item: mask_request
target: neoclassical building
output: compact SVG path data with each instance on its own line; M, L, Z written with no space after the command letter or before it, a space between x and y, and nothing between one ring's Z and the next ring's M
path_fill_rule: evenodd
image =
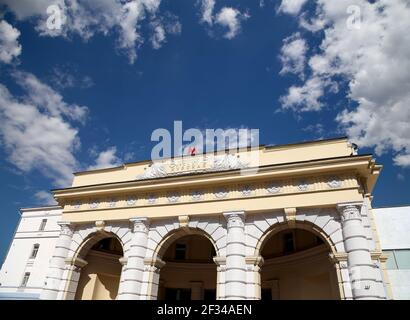
M372 192L381 169L371 155L359 155L354 145L344 138L277 146L262 146L254 150L243 149L167 159L157 162L145 161L125 164L119 167L75 173L72 187L52 191L59 206L21 209L22 218L0 273L0 298L53 299L165 299L170 300L265 299L390 299L394 297L386 264L388 254L383 253L372 205Z

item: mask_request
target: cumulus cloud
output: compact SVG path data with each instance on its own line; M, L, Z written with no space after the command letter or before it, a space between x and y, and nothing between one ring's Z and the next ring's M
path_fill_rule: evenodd
M96 159L94 164L88 167L89 170L101 169L119 166L121 163L120 159L116 156L117 151L116 147L111 147L99 153Z
M22 48L18 41L20 35L20 31L12 26L7 21L3 20L0 23L0 62L8 64L12 62L14 58L18 57L21 53Z
M203 0L201 4L201 20L202 22L206 22L207 24L212 25L213 23L213 12L215 5L215 0Z
M303 6L307 1L308 0L282 0L281 4L279 7L278 11L281 12L294 15L298 14L301 10Z
M241 26L241 22L250 17L247 13L242 13L237 9L230 7L224 7L216 14L214 14L215 0L202 0L201 5L201 22L208 24L210 26L217 24L229 30L223 36L228 39L232 39L240 32Z
M334 1L316 0L315 17L308 18L305 14L299 16L302 28L307 27L307 31L323 30L323 38L318 51L310 55L305 54L310 75L301 85L292 85L287 94L281 98L283 107L301 111L321 110L325 105L323 101L327 93L337 91L339 84L347 84L346 98L352 102L337 114L336 120L351 139L361 146L374 147L376 154L380 155L390 150L394 152L394 163L401 166L410 166L410 72L410 21L410 4L405 0L380 0L371 2L363 0L346 0ZM359 16L353 17L353 13Z
M228 39L232 39L233 38L239 33L241 25L241 21L246 19L249 17L247 14L243 14L236 9L228 7L225 7L221 9L221 10L217 15L215 21L216 23L228 28L228 30L225 34L224 37Z
M144 43L144 37L140 31L144 20L150 21L161 16L160 9L161 0L132 0L128 1L106 0L23 0L19 1L9 0L3 0L9 11L13 12L18 20L28 20L36 22L36 29L40 35L53 37L60 36L69 38L73 35L78 35L86 41L97 34L109 35L110 34L116 34L117 38L116 45L120 52L124 53L128 58L130 63L134 63L137 57L138 48ZM160 30L157 27L151 37L158 39ZM166 31L162 36L165 40Z
M305 57L308 47L306 41L302 39L299 33L296 33L291 36L283 40L284 43L281 49L280 59L282 63L282 68L279 74L293 73L298 75L302 78L304 78L304 71L306 56Z
M14 97L4 85L0 84L0 121L2 124L0 127L0 133L1 141L8 155L8 160L20 170L26 173L33 170L37 170L47 177L53 180L54 184L61 186L65 186L70 185L72 178L72 173L77 165L77 163L73 153L79 146L78 130L65 118L64 114L58 111L59 109L50 110L51 106L45 108L38 104L38 98L34 101L30 98L34 95L30 91L25 98L21 99ZM23 84L26 90L30 90L30 85Z

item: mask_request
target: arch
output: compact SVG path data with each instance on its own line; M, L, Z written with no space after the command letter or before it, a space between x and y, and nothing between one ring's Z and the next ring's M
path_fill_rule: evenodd
M298 209L293 219L288 219L283 211L276 211L258 214L247 217L247 221L245 225L245 233L246 239L247 255L252 256L259 256L262 244L266 238L272 235L271 232L278 232L288 227L300 228L314 233L322 239L331 249L331 253L341 253L345 252L341 223L336 208L331 208L307 209Z
M124 246L124 245L122 241L115 233L111 232L101 232L95 231L97 232L90 233L83 241L74 253L73 257L74 259L78 258L82 258L86 256L89 250L96 244L102 240L108 238L115 238L121 245L123 253L124 251L125 253Z
M186 228L178 228L171 231L167 234L157 246L154 251L153 254L154 257L162 257L170 245L176 240L185 236L194 235L203 236L209 240L213 246L218 257L220 250L211 235L210 235L204 230L197 228L192 228L188 227Z
M300 229L308 231L312 233L321 238L328 248L333 254L337 252L336 247L331 237L324 232L320 227L311 222L300 222L296 221L291 228L287 222L278 223L273 225L267 229L257 243L255 249L254 256L259 256L260 255L264 245L268 242L270 238L274 236L280 232L284 230L295 229Z

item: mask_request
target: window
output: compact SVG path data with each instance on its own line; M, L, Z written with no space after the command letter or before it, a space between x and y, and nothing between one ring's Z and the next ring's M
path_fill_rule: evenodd
M384 251L388 256L388 258L386 262L386 268L391 270L398 269L410 269L410 249L399 249L397 250L388 250Z
M47 219L42 219L42 221L39 228L39 231L43 231L45 228L47 221Z
M36 258L39 248L40 245L38 244L34 244L33 249L31 254L30 259L32 259Z
M186 244L178 243L177 242L175 249L175 259L178 260L185 260L186 258Z
M21 287L26 287L27 284L30 276L30 272L26 272L24 275L21 285Z
M283 249L284 253L289 253L293 252L295 248L294 247L294 242L293 233L285 233L283 236Z

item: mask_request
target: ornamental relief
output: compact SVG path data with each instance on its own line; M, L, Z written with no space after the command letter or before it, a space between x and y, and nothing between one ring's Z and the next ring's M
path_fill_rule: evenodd
M148 194L130 194L127 196L110 196L105 199L78 199L74 200L67 205L68 210L95 210L126 207L158 205L195 202L204 201L216 201L225 199L279 196L286 194L345 188L358 186L356 178L352 176L325 176L319 177L269 181L233 185L229 185L218 187L209 187L186 190L182 190L167 192L152 192Z

